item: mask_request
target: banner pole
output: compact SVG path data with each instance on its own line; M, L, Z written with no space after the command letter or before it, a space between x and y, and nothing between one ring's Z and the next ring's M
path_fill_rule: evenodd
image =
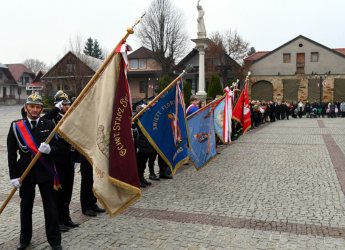
M116 48L120 45L127 39L129 35L134 33L133 29L140 21L146 13L144 13L135 23L132 27L128 28L126 34L116 46L108 57L94 75L89 82L78 96L69 109L68 109L63 117L53 130L44 143L48 144L52 139L56 133L57 133L58 129L67 118L68 116L75 108L89 89L93 84L101 75L105 69L112 59L116 52ZM39 151L32 160L28 167L26 169L22 176L20 177L19 182L21 184L36 162L41 155L41 151ZM14 187L0 208L0 215L4 209L13 196L17 189L17 187Z
M172 82L160 93L147 105L137 114L132 118L132 122L133 122L139 118L153 103L157 100L166 92L179 80L193 68L193 65L189 64L183 72Z

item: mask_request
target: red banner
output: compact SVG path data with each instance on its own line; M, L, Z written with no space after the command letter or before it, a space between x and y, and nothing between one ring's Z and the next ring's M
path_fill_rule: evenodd
M117 185L121 184L132 186L139 188L139 179L137 169L136 156L133 139L132 140L131 123L131 118L132 120L130 102L128 94L126 77L124 73L124 64L120 62L120 71L117 86L113 111L111 131L110 136L109 159L109 181Z
M233 112L233 117L231 118L239 122L242 126L242 135L244 135L247 130L250 129L251 125L251 121L250 110L248 94L247 85L246 83L241 93Z

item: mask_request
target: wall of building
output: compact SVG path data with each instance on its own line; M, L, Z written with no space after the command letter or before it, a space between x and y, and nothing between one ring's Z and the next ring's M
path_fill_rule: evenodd
M278 50L268 56L263 58L257 62L252 65L251 70L252 74L257 76L274 75L278 75L278 71L282 75L295 75L296 69L296 61L297 53L305 53L305 65L304 69L306 74L311 74L312 72L316 72L320 74L324 74L326 72L331 71L332 74L345 74L345 58L327 49L309 41L303 38L298 38L298 39ZM283 53L291 53L291 63L283 63ZM319 58L318 62L311 62L311 52L319 52ZM299 47L299 44L303 44L303 47Z
M311 75L298 75L294 76L254 76L250 77L250 84L248 90L249 99L251 99L251 86L255 83L259 81L267 81L273 84L273 101L277 101L281 102L283 98L283 79L300 79L300 84L298 94L298 99L297 101L301 98L304 103L308 98L308 79L315 79L315 76ZM327 76L325 83L328 85L323 87L323 93L322 97L325 102L329 102L333 100L334 94L334 79L339 78L345 78L345 74L339 75L332 75ZM270 99L266 101L271 101Z

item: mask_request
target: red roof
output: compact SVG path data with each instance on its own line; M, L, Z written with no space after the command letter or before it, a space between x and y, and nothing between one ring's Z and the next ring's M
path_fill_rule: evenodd
M39 71L32 81L32 83L39 81L41 81L41 77L47 72L43 71Z
M43 82L33 82L29 84L28 87L43 87L44 83L43 85Z
M34 73L28 68L23 64L19 63L21 64L6 64L6 65L9 69L16 81L20 80L19 79L23 74L24 73L32 74L33 78L35 75L35 73Z
M244 59L246 61L254 61L260 58L270 52L271 51L261 51L257 52Z
M335 48L337 49L332 49L340 53L345 55L345 48Z

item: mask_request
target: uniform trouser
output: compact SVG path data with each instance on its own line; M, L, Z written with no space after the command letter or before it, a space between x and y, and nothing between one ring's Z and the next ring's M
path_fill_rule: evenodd
M161 174L165 175L165 174L170 174L171 171L169 171L169 173L168 172L168 168L170 169L168 165L160 155L158 155L158 162L160 173Z
M56 191L53 188L54 183L52 179L51 181L38 184L39 189L41 194L44 212L46 233L48 243L52 246L61 245L61 234L59 229L59 225L57 209ZM21 199L20 206L20 218L21 224L20 243L30 243L32 236L32 213L35 195L35 188L36 184L32 183L28 183L24 181L19 191L19 195Z
M309 118L310 114L309 112L306 112L306 118Z
M80 165L81 176L81 180L80 199L82 212L87 212L85 211L91 210L97 207L97 198L94 196L92 188L93 188L93 169L90 163L88 162L82 162Z
M299 110L299 114L298 112L300 118L302 118L303 112L301 107Z
M149 158L149 170L150 174L155 174L154 171L154 164L157 156L157 152L153 152L155 153L150 153Z
M61 185L62 188L57 191L57 205L58 211L59 221L60 225L72 220L71 219L70 217L69 206L71 201L73 188L74 176L74 165L56 163L56 169L58 173Z
M140 152L140 149L139 151L137 154L137 164L139 179L143 179L144 177L144 173L146 166L147 160L149 159L150 155L150 153L148 153Z
M281 119L284 120L285 118L285 112L281 112L280 116L281 114Z

